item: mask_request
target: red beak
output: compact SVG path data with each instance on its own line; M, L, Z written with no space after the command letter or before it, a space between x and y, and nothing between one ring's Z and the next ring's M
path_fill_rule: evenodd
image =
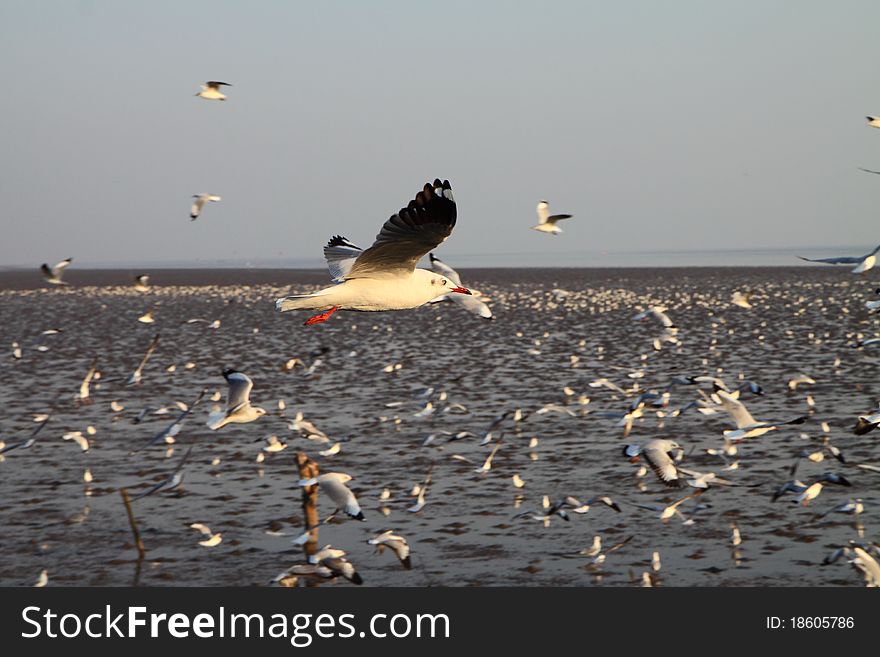
M451 291L454 292L469 295L473 294L466 288L462 287L458 287L452 288Z

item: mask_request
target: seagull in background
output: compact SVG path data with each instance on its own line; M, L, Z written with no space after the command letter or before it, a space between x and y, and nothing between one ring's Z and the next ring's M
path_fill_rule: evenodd
M134 277L134 289L140 292L147 292L149 288L148 282L150 277L148 274L141 274Z
M155 350L159 342L160 335L158 332L151 341L144 356L136 369L126 381L126 385L132 385L140 383L142 376L142 371L152 354Z
M68 285L70 284L62 279L65 270L72 262L73 258L68 258L59 262L53 267L50 268L48 264L44 262L41 266L41 271L47 283L54 285Z
M222 374L228 383L227 407L225 412L212 413L209 417L207 426L215 431L231 423L248 423L256 420L267 412L264 408L252 406L249 397L254 382L245 374L230 368L223 370Z
M545 200L541 200L538 204L536 209L539 221L537 225L533 226L532 229L542 232L553 234L558 234L564 231L556 225L558 221L570 218L574 215L566 214L560 214L550 215L549 210L549 203Z
M196 220L200 215L205 204L209 202L218 202L222 200L221 196L214 195L207 193L197 194L192 197L196 199L191 206L190 216L192 221Z
M318 477L299 481L298 485L305 487L308 486L319 485L337 506L337 510L342 510L349 516L361 521L365 519L355 495L345 484L353 478L349 475L344 473L333 472L320 475Z
M431 303L442 301L452 301L457 303L470 313L486 319L493 319L493 313L486 304L480 300L475 292L471 290L471 295L454 294L454 293L443 294L430 302ZM429 255L432 270L436 273L444 276L455 285L461 287L462 285L458 272L435 256L431 252Z
M862 256L846 256L817 259L812 259L801 256L796 256L801 260L826 264L836 265L840 264L855 265L857 266L850 272L856 274L865 272L873 268L876 263L876 255L880 248L880 244L869 253Z
M866 118L870 127L880 128L880 117L870 116L866 116Z
M310 294L295 295L276 299L276 311L318 310L323 312L308 319L304 325L311 325L327 321L337 310L375 311L404 310L421 306L442 295L452 292L470 295L470 291L435 273L415 266L422 257L445 241L451 234L456 222L457 210L449 181L435 179L433 184L427 183L410 203L388 219L370 248L362 250L340 235L332 237L323 251L331 277L337 284Z
M207 81L202 86L201 91L194 95L209 100L225 101L228 97L220 91L220 86L232 86L231 84L219 81Z

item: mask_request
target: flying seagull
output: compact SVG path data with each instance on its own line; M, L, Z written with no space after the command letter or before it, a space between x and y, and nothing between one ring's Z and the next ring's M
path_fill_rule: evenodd
M315 478L298 481L299 486L308 486L319 485L337 506L337 510L342 510L348 515L358 520L366 520L354 494L345 484L353 478L348 474L336 472L321 474Z
M225 369L222 373L228 384L227 406L226 410L209 415L207 426L213 430L217 430L231 423L249 423L266 414L266 410L260 407L251 406L249 395L253 386L253 381L245 374L232 369Z
M436 273L416 267L418 260L447 239L456 223L456 206L449 181L435 180L433 184L427 183L411 202L386 222L370 248L363 250L341 236L334 236L323 250L332 279L337 284L314 293L290 296L276 300L276 310L282 312L294 310L318 310L323 312L306 320L305 326L324 322L338 310L374 311L401 310L418 307L444 294L454 292L470 295L470 291Z
M876 263L876 255L880 248L880 244L870 252L862 256L846 256L817 259L812 259L801 256L796 256L801 260L826 264L836 265L841 264L857 266L850 272L856 274L866 272L874 267Z
M682 483L678 470L670 455L673 450L681 449L680 445L673 440L661 439L653 439L642 445L628 445L623 448L623 454L632 462L637 462L642 456L662 483L669 487L681 487Z
M549 203L545 200L541 200L538 204L536 209L538 215L539 223L531 228L541 232L556 234L563 232L556 224L561 220L570 218L574 215L566 214L560 214L550 215L549 210Z
M65 268L71 264L73 258L68 258L59 262L53 267L50 268L47 263L41 264L41 271L47 283L54 285L68 285L68 283L62 279Z
M778 430L781 426L791 424L801 424L806 421L806 416L800 416L790 420L779 422L757 422L742 402L737 397L719 389L716 394L720 400L722 408L730 415L736 425L736 430L726 430L722 433L728 440L737 441L747 438L758 437L771 431Z
M493 319L493 313L486 304L477 297L477 294L472 291L472 295L465 295L455 294L451 292L443 295L432 301L444 301L449 300L457 303L470 313L486 319ZM431 253L429 255L432 270L436 273L446 277L449 281L458 286L462 285L458 272Z
M142 372L152 354L159 343L160 335L158 332L151 341L141 361L136 369L129 377L126 382L126 385L132 385L140 383L142 378Z
M134 289L140 292L146 292L149 290L149 286L148 282L150 277L148 274L141 274L134 277Z
M880 117L870 116L866 116L866 118L870 127L880 128Z
M225 101L228 97L220 91L220 86L232 86L231 84L218 81L207 81L202 86L201 91L194 95L209 100Z
M192 197L196 199L191 206L190 216L192 221L196 220L199 216L205 204L209 202L218 202L222 200L221 196L214 195L207 193L197 194Z
M387 530L368 540L367 543L375 546L380 554L386 547L391 549L395 554L405 569L411 569L410 548L406 539L402 536L394 534L393 530Z

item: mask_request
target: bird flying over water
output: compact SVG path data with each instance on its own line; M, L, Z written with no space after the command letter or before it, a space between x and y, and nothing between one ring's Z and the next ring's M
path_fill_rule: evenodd
M47 263L41 264L41 271L47 283L54 285L68 285L70 284L62 279L64 271L71 263L73 259L72 258L68 258L59 262L50 268Z
M217 430L231 423L249 423L266 414L266 410L260 407L252 406L249 397L254 382L245 374L232 369L225 369L222 373L228 384L227 407L225 412L210 414L207 425L213 430Z
M870 252L862 256L845 256L816 259L807 258L802 256L797 256L799 259L810 262L814 262L834 265L843 264L856 266L850 273L858 274L872 269L876 263L876 255L880 248L880 244Z
M436 179L433 184L426 183L414 199L386 222L370 248L362 250L342 236L334 236L323 250L332 279L338 284L310 294L295 295L275 300L276 310L282 312L293 310L319 310L323 312L305 321L306 326L324 322L337 310L379 311L408 309L418 307L440 296L451 292L470 295L470 291L445 277L428 270L416 268L419 259L448 238L455 226L457 211L449 182Z
M570 218L574 215L568 214L560 214L550 215L549 206L547 200L541 200L538 204L536 209L539 221L537 225L533 226L532 229L542 232L553 234L557 234L564 231L556 225L558 221Z

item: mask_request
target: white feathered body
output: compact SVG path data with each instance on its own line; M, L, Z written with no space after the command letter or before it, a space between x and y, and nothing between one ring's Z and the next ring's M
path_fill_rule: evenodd
M348 279L341 283L306 295L296 295L277 300L276 307L279 311L300 310L326 310L336 306L339 310L372 311L403 310L418 307L436 298L443 288L430 282L438 277L432 272L417 268L410 274L402 276L363 277Z

